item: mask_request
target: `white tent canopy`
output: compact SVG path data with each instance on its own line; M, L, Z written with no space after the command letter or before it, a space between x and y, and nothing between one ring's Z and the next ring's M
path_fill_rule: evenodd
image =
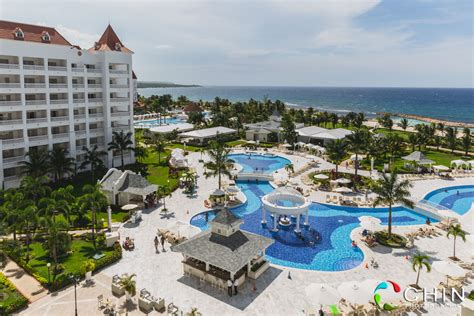
M344 187L339 187L335 189L334 188L333 192L342 193L352 193L352 190L350 188Z
M468 166L468 163L466 161L459 159L457 160L455 160L451 161L451 166L456 166L456 168L459 168L463 166Z
M415 151L410 154L406 156L402 157L402 159L409 161L415 162L418 164L432 164L435 162L431 160L426 158L426 157L422 152L418 151Z
M318 174L314 176L315 179L324 180L330 179L328 178L330 177L324 174Z
M436 165L432 167L435 171L449 171L450 169L450 168L443 165Z
M338 288L338 290L342 297L343 298L348 301L357 304L365 304L370 301L373 295L372 291L375 289L369 288L368 284L364 284L363 282L355 281L345 282L341 284Z
M315 302L320 305L327 305L336 304L340 300L341 296L338 291L334 288L324 284L320 284L314 283L307 286L305 290L306 294L310 300Z

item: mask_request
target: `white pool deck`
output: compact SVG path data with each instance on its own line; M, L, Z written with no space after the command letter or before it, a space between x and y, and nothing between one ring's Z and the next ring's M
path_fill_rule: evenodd
M324 272L295 269L274 265L257 280L254 289L252 282L247 282L239 292L238 296L228 297L226 293L190 278L183 276L181 262L182 258L181 254L171 252L167 243L165 252L155 253L153 241L157 228L164 227L170 222L177 220L188 222L196 214L204 211L204 201L211 190L217 187L216 179L203 177L203 165L197 161L201 158L201 153L190 153L187 157L198 173L198 195L189 198L179 188L165 203L170 212L166 215L162 214L159 209L145 212L142 221L138 225L124 224L120 229L121 238L130 237L135 239L136 249L131 252L124 251L123 259L100 272L96 278L100 281L92 288L80 288L79 301L79 314L101 315L97 308L97 292L112 298L109 280L114 274L131 273L137 274L137 290L145 288L156 297L164 297L167 303L172 302L186 312L196 306L203 315L304 315L303 309L310 306L317 307L315 302L305 294L305 288L312 283L325 283L336 287L344 281L362 281L366 279L393 280L400 284L402 288L415 282L416 274L405 257L417 251L425 252L434 260L445 260L452 255L453 240L444 236L416 239L414 248L410 250L403 249L393 250L384 247L366 248L361 246L365 254L366 261L355 269L338 272ZM68 288L55 295L50 295L32 304L23 314L27 315L65 315L72 311L73 289ZM444 180L425 180L413 182L412 199L416 201L432 190L445 186L473 184L474 178L463 178L450 181ZM422 272L419 285L430 287L438 285L446 276L432 269L430 273ZM427 308L426 315L456 315L460 313L460 306L449 307L436 304ZM457 241L457 254L462 260L471 261L474 254L474 245L469 242ZM474 233L474 214L472 210L462 217L463 228L469 232ZM296 170L308 162L306 158L281 154L292 161ZM313 192L310 197L316 201L324 202L327 193ZM378 269L366 268L364 263L373 258L380 264ZM401 233L413 231L418 227L396 227L395 231ZM320 169L332 168L332 164L321 160ZM466 291L473 290L472 283L465 286ZM135 309L130 315L144 314ZM358 229L352 232L357 240Z

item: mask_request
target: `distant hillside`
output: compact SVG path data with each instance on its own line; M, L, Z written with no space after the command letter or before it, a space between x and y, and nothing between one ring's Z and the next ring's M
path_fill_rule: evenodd
M189 85L179 84L168 82L143 82L139 81L138 84L138 88L163 88L182 87L201 87L198 85Z

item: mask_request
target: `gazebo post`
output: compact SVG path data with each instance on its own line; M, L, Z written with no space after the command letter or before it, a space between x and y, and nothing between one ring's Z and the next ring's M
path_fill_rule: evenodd
M307 226L309 225L309 210L307 210L305 214L305 220L304 225Z
M235 274L235 273L229 271L230 273L230 279L233 280L234 280Z
M296 227L295 232L297 233L301 232L300 227L300 220L301 214L298 214L296 218Z
M273 231L276 231L274 232L278 231L277 224L277 217L275 213L273 213L273 223L274 221L273 226Z
M251 262L249 261L247 265L247 273L250 273L251 271Z
M266 218L266 210L264 206L262 209L262 219L261 223L264 224L266 224L267 223Z
M210 268L209 263L207 262L205 262L205 270L208 272Z

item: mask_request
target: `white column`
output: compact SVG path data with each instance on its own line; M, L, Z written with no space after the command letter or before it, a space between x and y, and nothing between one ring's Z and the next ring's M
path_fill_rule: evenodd
M206 261L205 266L206 271L210 271L209 270L210 266L209 268L209 263L207 262Z
M304 225L309 225L309 210L307 210L305 214L305 220Z
M273 226L273 231L278 231L277 224L277 217L275 213L273 214L274 218L273 223L274 221Z
M301 231L300 228L300 220L301 214L298 214L296 218L296 227L295 232L299 233Z
M248 262L247 267L247 273L250 273L251 269L251 264L252 263Z
M265 205L262 209L262 219L261 223L264 224L266 224L267 223L266 218L266 212Z

